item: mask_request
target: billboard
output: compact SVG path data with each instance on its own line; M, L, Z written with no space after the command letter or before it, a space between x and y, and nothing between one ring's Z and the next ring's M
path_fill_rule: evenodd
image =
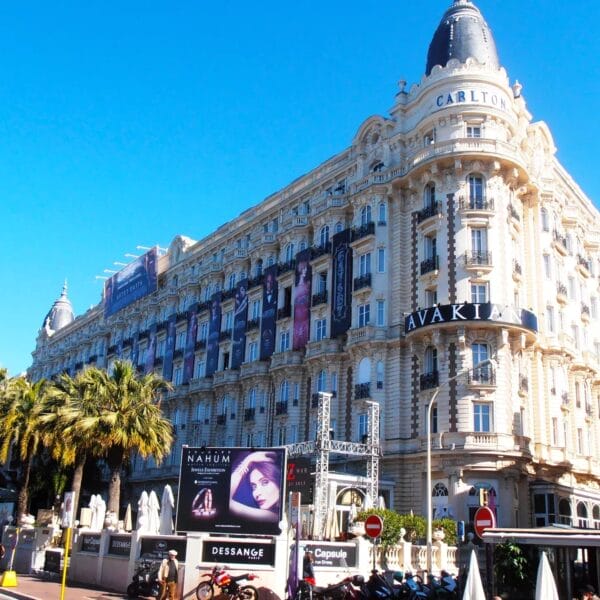
M168 381L172 381L173 371L173 362L176 339L176 314L172 314L167 321L167 330L164 355L163 370L163 378Z
M248 279L243 279L238 284L235 299L232 345L231 368L238 369L244 360L246 341L246 332L248 312L248 298L247 294L248 286Z
M310 250L308 249L299 252L296 256L295 282L293 303L294 307L293 334L293 350L300 350L304 348L309 340L310 330L311 285L312 281L312 269L310 263Z
M143 255L137 258L105 282L104 293L104 317L110 316L144 296L157 290L157 274L158 248L155 247Z
M282 517L285 480L285 448L266 448L259 451L243 448L202 447L194 448L183 446L177 509L177 519L176 530L226 534L275 535L281 533L279 523Z
M206 366L206 376L212 376L218 369L220 332L222 315L221 298L221 292L217 292L212 295L210 306L210 317L207 343Z
M275 335L277 314L278 296L277 265L273 265L265 269L264 274L262 311L261 326L260 351L260 360L265 360L271 357L275 348Z
M350 245L350 230L347 229L334 235L332 241L333 266L332 270L331 337L333 338L344 333L350 328L351 322L352 292L352 249Z
M194 372L195 354L195 348L198 326L198 319L197 315L198 309L198 303L194 303L190 308L188 312L188 317L186 339L184 354L183 374L182 383L184 384L188 383L193 377Z

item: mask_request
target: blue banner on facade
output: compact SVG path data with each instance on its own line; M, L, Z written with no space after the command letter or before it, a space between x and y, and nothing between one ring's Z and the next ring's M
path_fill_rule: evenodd
M104 316L108 317L146 295L157 290L157 273L158 249L155 247L129 264L105 282L104 295Z
M137 332L132 336L132 340L131 361L133 366L137 368L139 360L139 332Z
M172 314L167 321L167 331L163 367L163 378L167 381L171 381L173 374L173 362L176 339L176 314Z
M332 254L333 258L332 277L332 291L331 336L333 338L346 332L351 327L352 289L352 249L350 245L350 230L347 229L334 235L332 241Z
M182 383L184 384L188 383L190 379L192 379L194 374L195 354L195 348L198 326L198 304L194 303L190 308L188 312L188 317L186 339L186 343L184 353L184 362Z
M209 328L207 344L206 367L206 376L212 376L218 369L220 332L222 311L221 302L221 292L217 292L211 297L210 308L210 313Z
M278 299L277 265L273 265L265 269L263 288L263 296L261 326L260 355L260 360L267 360L273 354L275 347L276 324Z
M247 293L248 287L248 279L243 279L238 284L235 298L234 317L231 358L231 369L238 369L244 360L246 344L246 332L248 312L248 297Z

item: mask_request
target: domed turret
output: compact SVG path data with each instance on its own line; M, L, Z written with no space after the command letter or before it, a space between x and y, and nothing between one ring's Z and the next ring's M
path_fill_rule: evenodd
M500 67L495 43L491 31L478 8L469 0L454 0L453 4L445 13L437 29L429 46L426 69L426 75L430 75L434 65L446 66L451 59L456 59L463 63L470 57L475 59L479 62L496 68Z
M56 300L44 320L43 326L47 333L52 333L71 323L74 319L74 312L70 301L67 296L67 283L65 282L60 297Z

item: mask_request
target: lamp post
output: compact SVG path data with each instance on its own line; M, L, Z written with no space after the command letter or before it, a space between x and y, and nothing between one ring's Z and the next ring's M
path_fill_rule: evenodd
M438 386L432 395L428 404L427 411L426 427L427 449L426 483L427 503L427 529L426 533L427 553L427 568L428 574L431 574L432 568L432 526L433 516L431 488L432 484L431 445L431 416L432 408L442 388L447 386L451 383L464 375L493 363L492 359L487 359L480 362L473 367L464 369Z

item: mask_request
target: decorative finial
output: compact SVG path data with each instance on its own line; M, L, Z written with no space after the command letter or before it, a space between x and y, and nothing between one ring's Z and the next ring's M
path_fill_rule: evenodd
M66 297L67 295L68 286L67 279L65 278L62 290L61 297Z
M407 81L403 79L402 79L398 81L399 91L401 93L406 93L405 90L405 86L406 88Z
M519 98L521 95L522 88L523 86L518 82L520 81L516 80L514 85L513 86L513 94L515 98Z

